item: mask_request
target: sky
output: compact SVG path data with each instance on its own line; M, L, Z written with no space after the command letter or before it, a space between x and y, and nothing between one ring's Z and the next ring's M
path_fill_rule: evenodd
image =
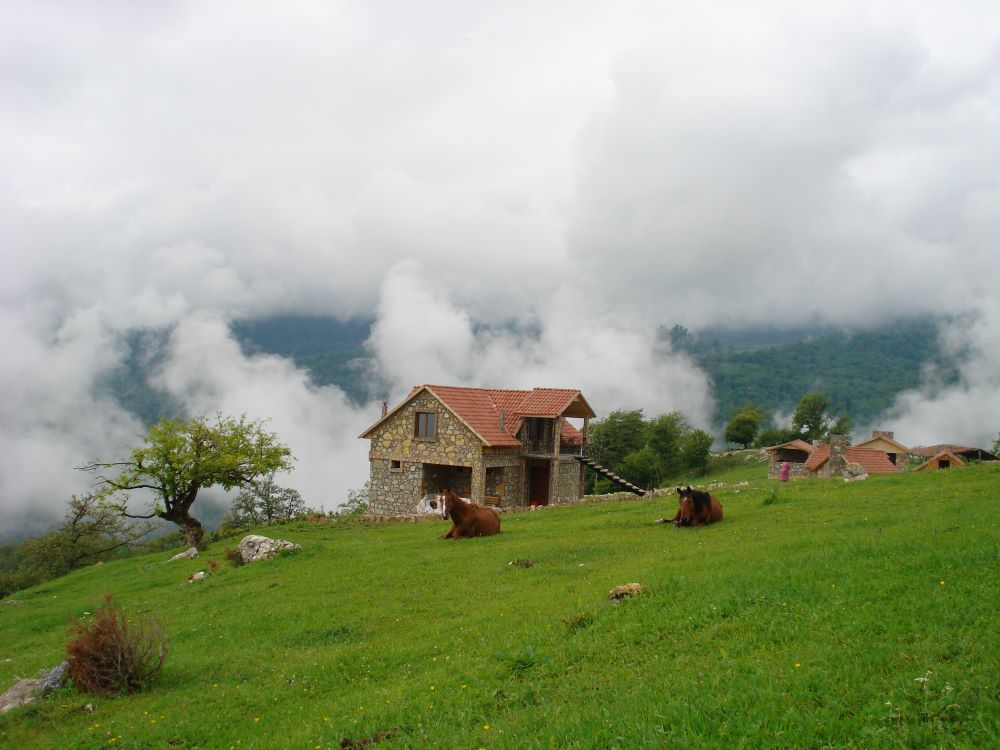
M992 0L951 2L516 2L174 2L8 2L0 4L0 321L0 512L4 524L45 524L89 484L75 465L122 457L144 429L98 386L125 354L121 336L135 327L167 330L167 355L152 378L191 414L228 413L264 418L300 459L289 480L312 506L335 507L367 478L366 443L356 438L378 415L378 404L353 405L336 387L318 388L288 360L242 353L228 327L234 319L288 313L375 317L369 350L396 400L418 383L581 388L598 412L641 406L650 414L679 409L697 426L709 426L714 414L710 382L694 363L655 340L657 325L876 327L908 315L942 316L941 342L960 367L960 382L944 388L929 371L923 388L903 394L878 424L909 444L952 441L989 446L1000 428L1000 123L1000 6Z

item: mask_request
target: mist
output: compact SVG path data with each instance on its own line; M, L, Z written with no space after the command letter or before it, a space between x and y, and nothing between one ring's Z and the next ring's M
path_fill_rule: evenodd
M953 320L940 334L962 376L946 388L929 371L924 387L902 395L878 425L908 443L954 441L987 446L1000 425L996 241L1000 230L1000 8L990 2L704 3L508 3L493 7L442 1L419 5L301 0L282 4L235 2L147 5L9 2L0 9L0 249L0 329L7 345L0 369L0 513L3 529L42 525L88 484L74 466L124 455L145 429L107 393L103 378L126 360L126 333L144 327L169 334L151 381L191 414L241 414L266 419L299 459L287 480L312 506L334 507L367 478L367 445L356 437L378 416L378 403L354 405L335 386L318 387L288 359L242 353L230 330L232 321L280 313L372 317L373 377L399 399L416 383L580 387L600 415L619 407L682 411L695 426L709 427L715 416L710 384L694 363L656 339L657 326L871 327L912 314Z

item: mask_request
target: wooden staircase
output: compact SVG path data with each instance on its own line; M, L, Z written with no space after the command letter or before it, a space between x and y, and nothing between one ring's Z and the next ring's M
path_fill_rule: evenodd
M576 459L597 474L606 478L617 484L624 489L640 496L644 496L646 491L631 483L602 466L592 459L581 455L576 455Z

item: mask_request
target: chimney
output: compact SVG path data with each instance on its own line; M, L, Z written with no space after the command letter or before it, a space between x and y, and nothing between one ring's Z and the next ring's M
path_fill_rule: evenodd
M505 431L505 410L500 408L499 413L499 427L501 431Z
M894 431L880 431L876 430L872 432L872 438L877 438L882 437L890 440L894 439Z
M846 468L846 460L844 455L844 451L847 446L849 437L848 435L830 435L830 448L829 467L831 475L840 475Z
M383 402L382 400L381 414L382 418L386 418L388 411L388 402L384 400Z

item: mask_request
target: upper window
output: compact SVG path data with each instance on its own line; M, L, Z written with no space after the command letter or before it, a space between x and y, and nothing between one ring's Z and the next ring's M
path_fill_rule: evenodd
M415 429L414 434L416 438L432 439L436 439L436 414L431 412L416 412L415 417Z

